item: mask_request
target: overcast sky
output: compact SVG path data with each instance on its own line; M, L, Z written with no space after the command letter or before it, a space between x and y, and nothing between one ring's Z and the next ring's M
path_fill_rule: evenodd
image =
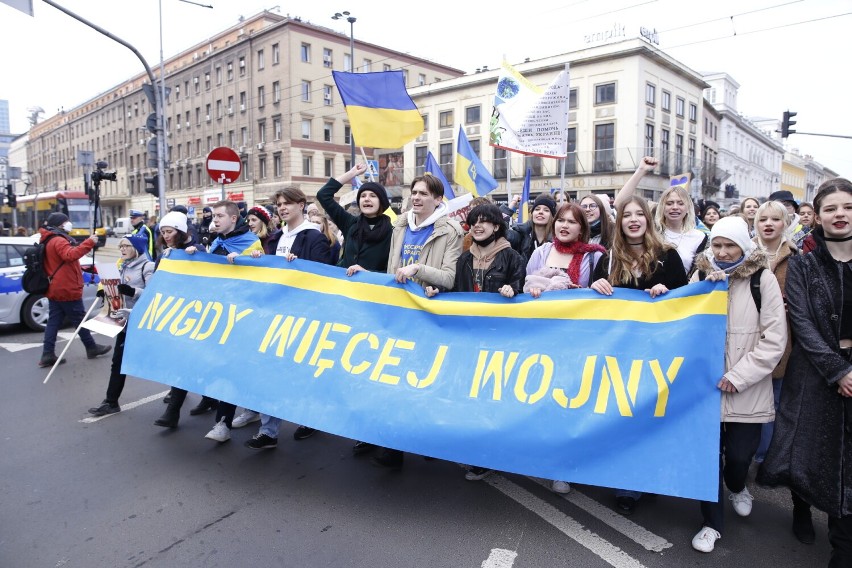
M163 0L163 52L168 57L238 22L239 15L249 17L267 8L348 34L349 23L330 19L336 11L350 10L357 19L354 37L473 73L478 66L498 67L503 55L512 63L573 51L583 46L583 36L623 24L631 36L642 26L658 29L661 49L698 72L728 72L740 85L738 110L747 116L779 118L787 108L797 112L797 131L852 136L852 114L849 107L852 83L849 65L852 4L849 0L721 0L700 3L677 0L531 0L505 11L493 3L483 12L482 3L439 0L418 4L416 9L394 10L398 4L368 0L310 0L294 10L282 1L279 9L272 0L200 0L200 4L213 4L212 10L175 0ZM61 107L69 109L143 70L132 52L39 0L34 0L34 19L0 3L0 78L0 98L9 100L12 131L21 133L27 129L27 108L40 105L50 117ZM60 4L98 24L136 47L153 68L160 60L158 0L56 0ZM852 140L794 134L787 143L846 177L852 176Z

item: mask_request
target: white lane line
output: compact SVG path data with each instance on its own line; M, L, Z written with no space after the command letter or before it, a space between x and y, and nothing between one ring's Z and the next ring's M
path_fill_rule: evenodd
M13 353L16 352L43 346L43 343L0 343L0 348L5 349L8 351Z
M495 548L491 550L488 558L481 563L481 568L511 568L517 555L517 552L504 549Z
M660 552L674 545L670 542L628 519L577 490L572 485L572 492L560 496L582 509L617 531L623 534L647 550L654 552ZM530 477L528 478L549 489L550 481Z
M112 416L115 416L131 409L153 401L161 399L170 392L168 390L144 398L134 402L126 404L121 404L121 412L97 417L89 417L79 420L80 423L93 423Z
M604 539L586 529L578 522L543 500L499 475L493 474L483 480L490 485L536 514L559 530L564 534L577 542L615 568L646 568L640 562Z

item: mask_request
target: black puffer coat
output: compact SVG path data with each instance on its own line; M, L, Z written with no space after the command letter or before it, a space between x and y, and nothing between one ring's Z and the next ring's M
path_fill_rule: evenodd
M517 295L523 293L523 286L526 274L526 264L520 254L512 248L505 248L497 253L491 265L485 273L481 292L498 293L505 284L509 284ZM473 254L469 251L462 253L457 262L454 291L459 292L474 292Z
M779 409L776 415L774 435L768 453L758 476L758 481L770 485L787 485L813 506L834 517L852 515L852 398L845 398L838 393L836 383L852 370L852 364L839 354L839 330L843 301L843 279L849 277L843 263L835 261L826 250L822 232L819 227L813 233L818 246L811 254L790 258L786 283L786 296L793 337L793 348L785 373Z

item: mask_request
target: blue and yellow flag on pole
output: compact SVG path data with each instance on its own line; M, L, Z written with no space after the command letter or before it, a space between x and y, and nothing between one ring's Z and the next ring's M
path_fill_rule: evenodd
M524 223L530 220L529 204L530 196L530 188L531 170L529 167L527 170L520 201L518 214L520 223Z
M471 146L461 126L459 126L455 171L455 182L478 197L493 191L499 184L488 171Z
M419 111L407 92L402 71L391 71L371 73L350 73L333 71L333 77L348 115L353 136L358 145L375 148L399 148L420 135L424 129L424 123Z
M456 197L451 185L444 174L439 164L430 151L429 150L424 167L424 172L432 175L438 178L442 183L444 187L444 196L446 200L451 200Z

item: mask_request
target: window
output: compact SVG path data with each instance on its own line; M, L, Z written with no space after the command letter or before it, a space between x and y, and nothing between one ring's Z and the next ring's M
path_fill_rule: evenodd
M192 168L187 168L187 187L192 187L193 185L193 181Z
M691 168L695 167L696 163L696 139L692 138L689 138L688 143L688 155L690 169Z
M310 102L311 98L311 82L303 80L301 84L301 100L304 102Z
M180 85L176 85L175 88L175 101L179 101L180 99Z
M405 86L409 85L409 74L408 69L402 69L403 73L404 83Z
M497 179L507 177L508 160L507 159L507 151L499 148L494 148L493 170L492 175Z
M481 157L480 156L481 141L478 139L474 139L476 140L469 140L469 143L474 153L477 157Z
M265 61L264 50L260 48L257 52L258 71L259 70L263 70L265 66Z
M454 175L453 156L453 143L444 143L439 145L439 163L442 171L449 182L453 182Z
M323 104L326 106L331 106L333 102L332 95L332 85L323 85Z
M266 121L262 120L258 122L258 142L262 143L266 143L266 136L265 131Z
M567 150L566 173L571 174L576 174L577 172L576 136L576 128L569 128L567 134Z
M303 119L301 122L301 137L304 139L311 139L311 119Z
M333 63L332 50L328 48L323 48L323 66L327 68L333 68Z
M279 103L281 99L281 94L280 83L279 81L275 81L272 86L273 92L273 103Z
M352 70L352 61L351 54L346 53L348 54L344 54L344 71L349 72L353 71Z
M326 142L332 142L333 134L333 123L329 122L325 122L323 129L323 140Z
M312 156L303 156L302 161L302 176L312 176Z
M663 89L661 97L661 108L663 112L670 113L671 111L671 94Z
M243 90L239 95L240 103L240 110L241 112L245 112L247 107L247 101L246 94Z
M221 99L220 99L216 101L216 111L217 119L221 119L223 115L222 112L222 103Z
M217 66L215 69L216 78L216 82L217 86L222 84L222 70L221 66Z
M229 115L233 114L234 104L234 97L232 96L228 96L227 105L227 111Z
M676 145L675 149L676 167L676 174L683 173L683 154L684 148L683 146L684 138L682 134L676 134Z
M655 106L656 102L656 89L655 85L650 83L646 83L645 100L646 104L651 106Z
M236 146L236 143L235 134L234 130L229 130L228 133L228 142L230 147L232 148Z
M418 177L424 175L425 171L425 163L427 159L428 150L428 146L419 146L415 148L415 176Z
M243 146L247 146L249 142L248 137L248 132L247 127L241 127L240 132L241 145Z
M477 124L481 123L481 105L466 107L465 110L465 124Z
M280 60L280 53L279 44L277 43L272 45L272 53L273 65L275 65L279 64Z
M245 76L246 71L245 64L245 57L241 56L238 61L239 69L239 73L240 77Z
M206 140L207 144L207 152L209 153L213 148L212 140L212 136L207 136Z
M646 123L645 128L645 155L650 156L654 156L654 125Z
M266 179L266 156L260 156L258 160L258 174L260 179Z
M308 63L311 61L311 48L310 44L302 43L300 49L300 53L301 61Z
M439 113L439 128L446 128L453 127L453 110L443 111Z
M426 114L422 114L422 117L424 125L424 131L428 131L429 125L429 119L428 121L429 116L428 113L424 113Z
M426 84L426 75L421 73L421 74L418 75L418 85L422 86Z
M390 71L391 69L391 65L389 64L383 64L383 71Z
M220 133L217 134L217 147L221 147L224 146L224 134L220 132Z
M578 108L578 88L573 88L569 90L569 109L574 109Z
M333 158L324 158L324 176L328 178L332 177L333 173L333 168L334 162Z
M193 79L195 95L200 93L200 83L199 78L200 77L196 76Z
M276 141L281 140L282 133L282 129L281 118L279 117L273 119L273 132L274 138L272 139Z
M344 144L351 144L351 129L349 125L345 125L344 128Z
M248 181L249 179L249 169L248 160L243 158L242 163L242 180L244 181Z
M205 107L205 119L208 123L211 119L211 113L212 105L208 103Z
M265 90L264 86L260 86L257 90L257 102L258 108L263 108L265 104Z
M594 172L609 172L614 171L614 123L607 123L595 125L595 149Z
M371 72L372 70L372 61L369 59L364 58L366 59L363 59L363 63L362 68L363 66L363 72Z
M595 86L595 105L608 104L616 103L616 83L612 82Z
M697 105L693 103L689 103L689 121L694 123L697 122Z
M524 166L525 172L527 169L531 170L531 175L536 176L542 176L542 158L538 156L526 156L524 159Z
M233 81L234 77L233 66L233 62L228 62L227 65L227 79L229 82Z
M275 177L281 177L283 172L282 167L282 157L280 153L276 153L273 157L273 168Z
M682 118L684 117L685 109L685 100L680 97L676 97L676 116Z
M662 175L669 175L670 145L670 131L666 129L661 129L661 156L660 171Z

